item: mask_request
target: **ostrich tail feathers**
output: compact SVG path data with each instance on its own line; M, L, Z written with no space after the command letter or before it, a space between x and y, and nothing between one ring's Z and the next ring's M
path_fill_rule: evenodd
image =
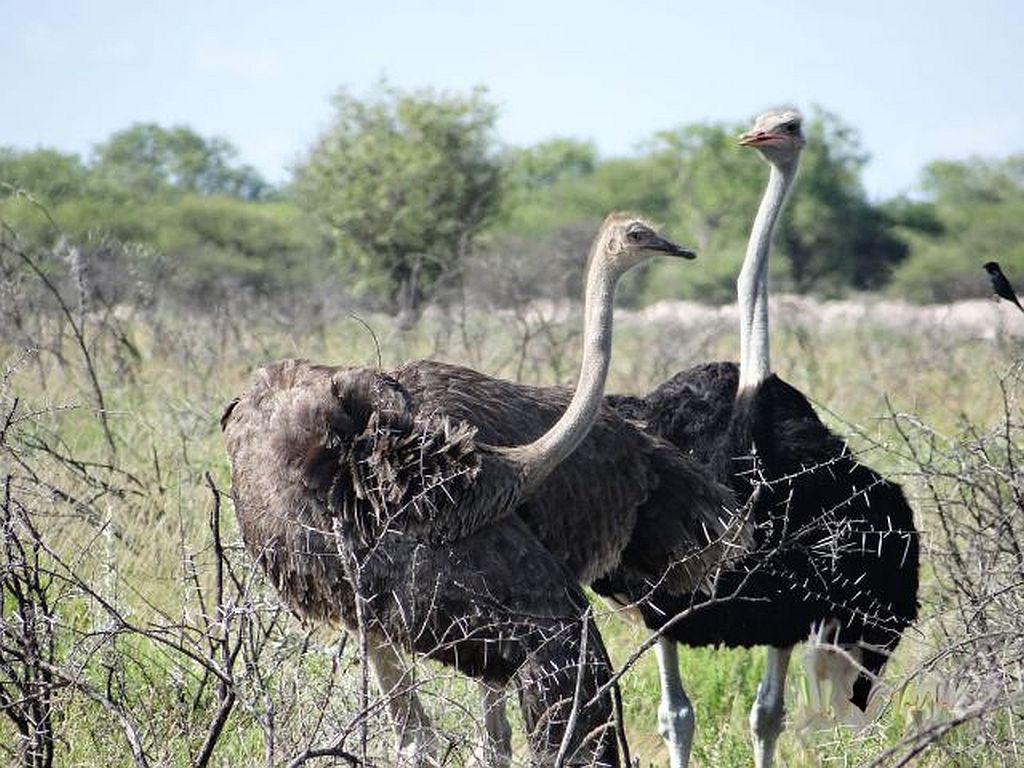
M321 366L302 360L286 360L257 369L246 394L226 411L224 420L230 452L242 446L267 443L261 463L279 475L278 486L296 492L290 506L314 504L361 545L369 545L388 532L412 532L434 540L448 541L464 532L467 524L463 503L479 491L476 479L484 458L476 440L476 430L469 423L437 414L415 415L411 395L395 377L373 368Z
M818 713L844 720L850 712L848 703L855 702L855 685L863 671L860 648L841 645L836 642L839 626L837 621L818 623L812 627L803 655L803 662L809 687L809 696L812 709ZM866 709L866 698L863 705L857 704L860 709Z
M446 540L451 511L472 485L480 467L475 441L475 429L467 423L438 416L412 418L406 414L379 410L371 414L363 431L352 438L347 450L338 453L339 462L328 496L328 509L339 518L344 528L363 544L370 544L386 532L424 532L433 540Z

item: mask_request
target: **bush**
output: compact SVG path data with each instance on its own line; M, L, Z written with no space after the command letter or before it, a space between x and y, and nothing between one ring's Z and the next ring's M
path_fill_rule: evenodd
M935 611L928 625L934 650L910 676L942 680L936 695L944 707L921 716L915 730L877 758L875 765L902 765L929 748L942 753L946 765L1019 765L1019 733L1024 721L1024 568L1024 361L1017 361L1000 377L983 376L982 383L999 388L1002 413L989 427L964 421L958 434L945 436L910 414L893 414L893 421L913 482L923 493L922 504L936 519L931 545L931 578L924 598Z

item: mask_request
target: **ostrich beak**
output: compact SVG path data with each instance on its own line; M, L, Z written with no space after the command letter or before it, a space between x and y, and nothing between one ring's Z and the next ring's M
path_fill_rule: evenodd
M648 243L646 247L651 250L668 255L680 257L691 260L696 258L696 253L689 249L680 246L668 240L661 237L655 237Z
M781 139L780 135L761 130L762 131L750 131L741 135L738 140L739 145L747 147L768 144Z

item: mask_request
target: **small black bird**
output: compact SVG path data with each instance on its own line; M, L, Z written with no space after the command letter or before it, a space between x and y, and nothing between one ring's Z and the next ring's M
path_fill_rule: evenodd
M993 288L996 294L1005 300L1013 302L1024 313L1024 306L1022 306L1008 280L1001 270L998 262L991 261L984 264L984 268L989 274Z

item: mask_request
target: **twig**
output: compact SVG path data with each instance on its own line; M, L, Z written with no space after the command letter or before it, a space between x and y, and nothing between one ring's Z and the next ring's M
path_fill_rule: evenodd
M106 441L110 450L112 459L116 457L117 449L109 424L103 392L99 382L92 356L85 341L83 329L75 318L56 285L51 281L24 249L12 248L15 253L33 272L57 301L62 313L70 325L77 344L82 354L97 403L98 412ZM15 234L5 222L0 224L11 236L17 238Z

